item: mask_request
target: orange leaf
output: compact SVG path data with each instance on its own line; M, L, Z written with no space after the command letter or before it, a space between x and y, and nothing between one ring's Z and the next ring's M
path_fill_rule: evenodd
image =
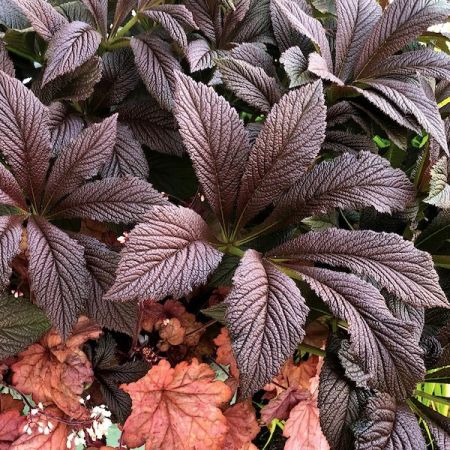
M217 352L216 363L224 365L230 365L230 373L234 378L239 379L239 371L237 367L237 363L233 353L230 339L228 330L223 326L219 335L214 339L214 343L218 346Z
M185 335L185 330L178 319L175 318L171 319L165 319L164 321L157 325L159 333L161 340L158 344L158 348L162 351L167 351L171 345L179 345L183 343Z
M285 425L283 435L288 438L285 446L285 450L329 450L329 445L320 427L319 416L319 411L316 399L313 398L303 401L293 408Z
M253 407L251 401L245 401L236 404L226 410L224 413L228 423L229 432L227 433L223 450L241 450L245 445L250 444L253 439L258 435L260 428L256 420L256 415Z
M46 334L39 343L31 345L28 349L19 354L18 360L12 367L13 373L13 383L22 393L31 394L35 402L52 402L62 411L70 417L77 418L88 417L89 413L79 402L80 397L84 390L86 384L91 383L93 379L93 373L91 365L85 354L79 347L88 340L98 338L101 332L100 328L86 318L81 318L75 328L71 337L64 343L55 329Z
M130 447L138 447L147 442L147 446L153 450L171 450L175 449L190 450L221 450L227 431L227 422L219 407L223 403L229 401L231 397L231 391L223 382L214 381L215 373L205 364L201 364L194 358L192 363L182 362L172 369L168 362L164 360L150 370L145 377L134 383L120 386L132 397L132 413L125 423L123 437L124 443Z
M13 442L23 433L23 429L26 423L26 418L20 415L20 412L16 410L9 410L0 414L0 450L5 450L10 448L12 442Z

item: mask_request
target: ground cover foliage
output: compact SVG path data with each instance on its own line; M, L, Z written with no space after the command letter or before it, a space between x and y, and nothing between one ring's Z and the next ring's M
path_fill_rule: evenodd
M450 187L448 183L450 128L450 37L442 30L450 15L448 0L209 0L0 0L0 450L122 448L219 450L282 449L294 450L450 449Z

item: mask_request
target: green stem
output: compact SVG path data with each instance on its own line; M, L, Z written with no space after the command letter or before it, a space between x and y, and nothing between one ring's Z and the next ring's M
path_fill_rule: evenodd
M252 233L246 236L242 239L235 242L237 243L234 243L238 246L243 245L255 239L273 227L278 224L278 222L274 222L261 229L259 229ZM234 232L233 237L235 234Z
M115 35L114 38L118 38L123 37L138 23L139 17L138 19L138 14L134 16L121 28L119 30Z
M322 357L324 357L326 354L327 353L323 350L319 348L306 344L300 344L299 346L299 350L304 352Z
M450 256L448 255L432 255L432 258L435 266L438 267L449 269L450 269Z
M419 390L415 390L413 395L418 396L427 399L436 403L444 404L445 405L450 405L450 399L446 399L441 397L437 397L433 395L431 395L423 391Z
M9 46L7 46L7 50L17 55L34 63L34 62L38 62L40 63L41 61L33 55L30 55L14 48Z
M219 250L220 250L231 255L237 256L242 258L245 252L241 249L233 245L229 244L228 245L220 247Z

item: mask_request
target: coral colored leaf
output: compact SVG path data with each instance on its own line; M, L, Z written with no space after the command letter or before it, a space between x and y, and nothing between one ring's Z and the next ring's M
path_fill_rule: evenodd
M260 428L257 422L254 408L250 400L237 403L224 411L224 415L226 418L229 431L226 436L225 442L223 446L223 450L242 450L243 446L250 443L258 435Z
M5 72L8 76L15 77L15 71L13 63L9 56L4 43L3 40L0 40L0 71L1 71Z
M53 167L47 184L46 193L47 199L54 202L83 184L87 180L98 174L104 164L111 156L116 139L117 115L113 115L100 123L92 125L86 129L75 139L70 142L66 148L62 149Z
M382 11L376 0L337 0L336 5L338 20L337 24L336 47L336 63L335 72L343 81L347 81L353 77L354 68L359 58L368 36L371 32L381 16Z
M0 431L0 450L7 450L11 448L11 444L23 434L23 429L27 422L26 416L22 416L18 410L7 410L9 411L0 412L0 424L2 425L2 429Z
M42 218L34 217L28 220L27 231L30 257L29 266L29 271L32 291L39 305L43 308L53 324L64 337L68 336L79 314L83 309L88 293L86 284L89 276L85 265L83 248L75 241L71 239L62 231Z
M39 418L34 420L34 424L31 434L23 433L7 450L67 450L67 439L68 435L71 430L69 426L64 422L68 420L56 406L49 406L45 408L45 410L49 417L43 416L39 416ZM43 427L48 427L49 423L51 423L53 428L49 434L40 433L38 422L41 422ZM73 446L70 447L73 450Z
M144 217L146 212L153 206L166 204L167 200L147 182L139 178L126 176L121 178L109 178L89 183L77 189L67 197L55 208L54 213L65 218L87 218L99 221L115 223L127 223L141 221Z
M9 284L9 279L12 271L11 264L12 260L19 252L19 246L22 234L22 220L17 217L4 216L0 218L0 292Z
M62 75L73 72L89 60L96 53L101 41L101 36L86 23L75 21L63 27L52 39L47 50L46 55L48 60L46 70L45 68L42 84L44 85Z
M18 360L12 365L13 375L13 383L21 392L32 395L34 402L52 402L67 415L76 419L89 417L89 411L79 401L80 397L84 390L86 385L93 381L93 374L91 365L84 352L80 349L83 344L90 339L97 339L101 333L101 329L84 317L76 325L71 336L64 342L55 329L44 336L39 343L34 344L18 355Z
M216 360L217 363L222 365L229 366L230 375L239 380L239 371L237 367L237 363L235 358L233 354L231 342L227 328L223 327L220 333L214 340L214 344L218 347L216 353L217 353Z
M239 181L242 175L249 150L248 138L244 126L237 113L230 105L211 88L197 82L186 76L179 73L175 98L175 115L180 126L180 130L184 143L191 158L198 178L201 184L207 199L215 213L224 225L233 213L239 186Z
M379 212L391 212L397 210L403 210L414 198L414 188L404 173L400 170L391 168L387 160L367 152L362 152L357 155L345 154L330 161L324 162L316 166L304 175L300 179L279 201L273 215L275 217L289 214L292 221L318 214L325 213L337 207L353 209L372 206Z
M308 310L304 300L295 282L281 272L271 263L263 259L259 253L253 250L247 250L233 278L233 286L226 300L227 307L226 316L226 321L231 337L233 350L236 357L240 375L240 385L243 396L249 396L269 382L280 369L282 365L293 353L298 344L302 341L304 334L303 326L305 322Z
M48 113L45 107L39 101L19 80L12 78L0 71L0 150L5 157L18 183L35 203L43 188L51 154L50 136L48 129Z
M134 54L136 66L147 89L152 96L157 100L161 107L169 111L173 108L173 93L175 86L175 71L181 70L181 66L178 61L172 54L171 49L169 44L158 37L154 34L148 33L132 39L130 44Z
M354 364L360 368L365 374L364 387L366 380L369 386L390 393L397 398L403 399L409 396L417 383L424 376L424 367L421 355L422 351L414 337L414 325L394 317L386 306L384 299L375 287L349 274L334 272L330 270L303 266L294 268L300 272L316 294L320 296L329 307L334 315L348 322L351 342L349 353L354 360Z
M143 300L147 299L160 300L169 295L179 298L188 293L195 287L205 282L209 274L213 272L218 265L222 257L221 253L208 243L210 233L207 225L199 215L192 210L173 206L155 206L148 213L143 223L139 225L130 233L128 243L122 253L115 284L105 296L110 299L122 301L139 299Z
M293 184L313 161L319 152L325 136L326 119L326 112L321 83L318 82L293 91L282 97L281 101L272 109L252 149L242 180L239 196L238 211L242 217L241 221L244 223L258 212L276 199L279 195Z
M119 120L127 125L132 131L136 139L142 144L147 146L152 150L168 154L181 155L184 149L181 138L178 132L176 123L172 114L162 109L156 102L148 98L134 100L123 104L118 108Z
M113 285L115 278L115 274L119 261L119 257L118 253L109 250L106 245L93 238L79 234L70 235L84 247L84 253L87 269L90 275L90 291L87 299L86 310L87 315L93 319L101 326L112 330L122 332L131 335L135 333L137 321L137 308L135 303L131 302L125 303L109 301L103 298L104 293Z
M107 18L108 8L108 0L81 0L86 6L89 10L94 18L98 28L102 35L106 37L107 29L107 22L108 16Z
M446 1L440 0L419 0L411 2L410 0L396 0L385 10L381 18L367 37L364 48L360 52L359 59L355 69L355 73L357 77L363 77L371 66L378 64L401 49L407 44L413 40L432 25L445 22L450 14L450 8Z
M205 364L201 364L194 358L192 363L182 362L172 369L168 362L163 360L151 369L145 377L135 383L120 386L131 396L133 404L132 415L125 421L123 436L123 442L130 447L138 447L146 443L154 449L169 450L176 448L195 448L199 450L221 450L227 433L227 420L218 407L231 399L231 390L222 382L214 380L216 374Z
M117 127L117 132L116 143L110 160L106 163L101 172L102 178L125 176L129 175L146 179L148 178L149 170L147 161L141 145L136 139L130 128L125 125L119 123Z
M396 296L403 301L414 306L433 307L448 307L449 303L439 284L439 278L435 271L432 260L429 254L416 249L412 243L403 239L396 234L378 233L371 231L351 231L336 229L330 229L319 233L307 233L271 251L268 255L277 255L278 257L304 261L310 261L333 266L349 268L355 273L367 276L375 280L380 286Z
M264 423L269 426L273 419L285 420L288 419L291 410L301 401L309 400L311 394L306 390L301 390L296 387L290 386L275 398L270 400L270 402L261 409L261 418Z
M283 435L288 438L284 448L287 450L329 450L330 447L320 427L319 416L319 411L316 400L312 398L303 401L293 408L287 421L284 428Z
M217 61L216 64L220 70L221 75L226 87L237 96L260 111L268 113L273 105L278 102L281 97L281 93L275 78L268 76L262 68L256 67L250 63L236 59L230 58Z
M20 9L30 22L36 32L44 39L48 41L63 27L68 24L68 22L63 15L59 14L46 0L12 0Z
M33 343L37 340L50 328L50 324L43 312L29 301L22 298L16 298L7 296L2 294L0 298L0 361L21 351L29 345Z
M363 413L361 422L356 422L353 428L356 440L355 445L355 450L371 450L375 448L382 450L407 449L424 449L427 447L417 420L412 411L404 404L398 404L395 399L386 394L380 394L370 399Z
M84 126L83 120L78 116L72 113L67 105L61 102L54 102L49 107L49 126L54 152L57 154L61 148L65 147L71 141L79 135Z

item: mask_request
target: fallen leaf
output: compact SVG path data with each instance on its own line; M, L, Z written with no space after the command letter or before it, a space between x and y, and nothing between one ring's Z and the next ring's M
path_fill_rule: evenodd
M317 400L311 397L309 400L301 401L298 405L293 408L287 421L282 435L288 438L284 448L286 450L329 450L330 448L326 439L321 430L319 418L319 410L317 406Z
M18 355L18 361L12 365L13 375L12 383L17 389L26 394L31 394L35 402L52 402L62 411L70 417L79 419L87 417L89 413L84 406L80 404L79 399L84 390L86 385L93 381L93 373L91 365L87 357L80 348L88 339L97 339L101 333L101 329L87 318L83 317L79 321L72 334L67 341L63 342L57 331L53 330L46 334L39 343L31 345L28 349Z
M260 428L257 422L255 411L252 405L251 401L245 401L236 404L227 409L224 414L227 420L229 430L227 434L223 448L223 450L241 450L245 445L247 449L249 444L258 435Z
M239 378L239 372L236 360L233 353L230 339L228 330L224 326L220 333L214 340L214 342L217 346L217 352L216 363L223 365L228 365L231 376L232 376L238 380Z
M222 382L214 380L215 375L208 365L199 363L195 358L192 363L182 362L172 369L168 362L163 360L149 371L146 376L134 383L120 386L132 397L132 414L124 424L123 441L128 447L138 447L146 443L148 448L155 450L191 449L200 450L222 450L227 430L227 420L218 407L231 399L231 390Z

